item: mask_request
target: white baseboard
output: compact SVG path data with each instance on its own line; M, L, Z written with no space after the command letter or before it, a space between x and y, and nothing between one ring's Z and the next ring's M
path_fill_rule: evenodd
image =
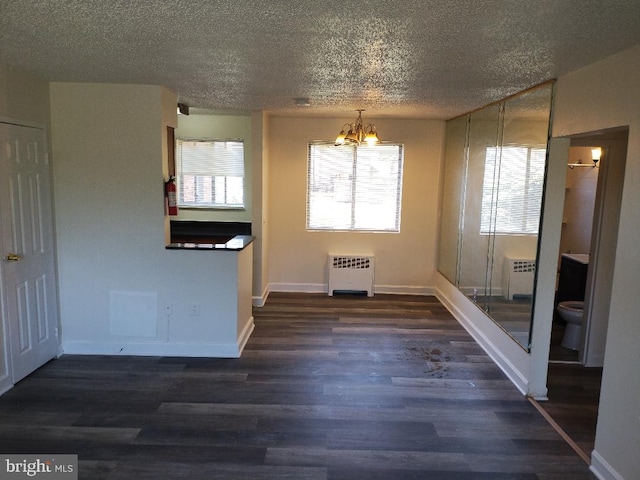
M236 343L203 342L183 343L148 343L137 342L125 343L74 341L64 341L62 347L64 354L89 355L121 355L144 356L191 357L230 358L239 358L255 327L254 320L252 316L245 326Z
M423 286L389 285L375 285L374 288L374 294L386 294L409 295L421 295L419 296L435 295L435 287Z
M437 288L436 296L440 301L482 348L518 389L524 395L528 395L528 380L515 366L509 359L494 343L484 332L480 330L470 318L442 291ZM505 332L497 332L497 334L508 336ZM508 342L514 342L509 337Z
M261 295L259 296L253 296L252 299L252 305L255 307L263 307L265 304L267 299L270 292L269 286L267 286L263 291Z
M251 317L240 334L238 340L237 345L238 357L240 357L249 339L255 328L255 324L253 315Z
M78 342L71 341L63 343L64 355L120 355L143 356L188 357L231 358L239 358L239 345L227 343L128 343Z
M590 469L593 474L600 480L633 480L631 479L626 479L617 472L596 450L593 450L591 454L591 464Z
M267 289L271 292L284 292L307 293L323 293L328 294L328 284L298 283L271 283ZM422 286L384 285L374 285L374 294L394 294L417 295L435 295L435 291L434 287Z
M270 292L283 292L306 293L328 293L328 284L297 283L271 283L268 288Z

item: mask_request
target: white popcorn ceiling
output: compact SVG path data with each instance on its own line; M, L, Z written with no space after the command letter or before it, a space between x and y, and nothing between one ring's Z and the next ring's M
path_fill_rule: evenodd
M351 115L356 108L366 109L366 116L392 116L430 118L451 118L566 73L640 43L640 0L388 0L384 1L226 0L0 0L0 62L53 81L120 83L164 85L179 96L179 101L194 107L239 111L263 110L274 114ZM312 107L296 107L296 97L308 97Z

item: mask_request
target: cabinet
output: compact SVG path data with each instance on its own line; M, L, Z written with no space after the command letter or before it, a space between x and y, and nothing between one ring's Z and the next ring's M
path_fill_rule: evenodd
M588 268L588 259L584 258L579 258L567 254L563 254L561 261L557 294L556 299L557 303L570 300L579 301L584 300Z

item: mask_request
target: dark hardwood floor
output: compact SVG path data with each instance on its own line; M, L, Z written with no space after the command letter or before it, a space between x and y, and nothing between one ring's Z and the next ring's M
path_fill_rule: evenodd
M341 297L273 293L264 307L255 310L256 328L241 359L68 356L52 361L0 397L0 453L78 453L81 479L218 479L373 480L386 479L471 480L595 480L586 464L521 394L435 298L408 296Z
M588 368L578 364L550 363L548 377L548 401L538 403L539 405L566 434L581 452L585 458L589 459L594 448L595 440L602 373L602 368Z

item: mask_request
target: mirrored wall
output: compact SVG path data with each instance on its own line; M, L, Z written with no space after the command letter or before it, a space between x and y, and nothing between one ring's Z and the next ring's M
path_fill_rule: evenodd
M554 84L546 83L500 102L447 122L441 229L438 270L518 342L525 349L529 349L537 258L540 217L546 168L546 155Z

